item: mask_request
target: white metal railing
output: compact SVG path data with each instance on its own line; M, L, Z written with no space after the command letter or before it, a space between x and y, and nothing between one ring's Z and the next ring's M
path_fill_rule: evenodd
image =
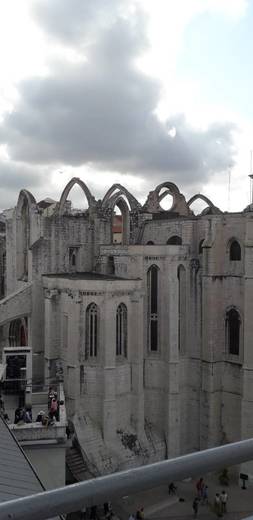
M153 488L169 482L190 477L195 477L217 469L241 463L253 459L253 438L219 447L144 466L79 483L6 502L0 503L0 520L45 520L58 515L80 510L84 505L91 506L110 500Z

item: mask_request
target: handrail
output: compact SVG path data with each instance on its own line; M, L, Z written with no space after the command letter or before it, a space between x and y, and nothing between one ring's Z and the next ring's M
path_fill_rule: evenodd
M61 514L68 513L79 510L85 505L92 506L110 500L156 487L166 483L189 477L195 477L224 467L241 463L253 459L253 438L239 442L233 443L199 452L193 453L176 458L124 471L56 489L6 502L0 503L0 520L45 520Z

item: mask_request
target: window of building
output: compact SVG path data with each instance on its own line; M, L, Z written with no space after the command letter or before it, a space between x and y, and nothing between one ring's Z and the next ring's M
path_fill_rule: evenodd
M127 357L127 307L122 303L118 306L116 314L116 355L118 356L122 356Z
M71 271L75 270L77 266L77 262L78 248L76 247L70 247L69 250L69 267Z
M202 239L199 243L199 254L200 256L203 252L203 244L205 239Z
M86 312L86 358L88 357L92 358L97 357L98 349L98 306L94 303L92 303L87 307Z
M170 237L167 242L167 245L182 245L182 241L181 237L180 237L176 235L175 235L171 237Z
M233 240L230 245L230 260L233 261L240 261L241 259L241 248L239 242L235 240Z
M152 351L158 351L158 272L159 270L157 266L153 265L148 271L148 339L149 349Z
M229 310L226 314L226 334L227 346L229 354L235 355L239 355L240 339L240 327L241 323L240 316L237 310L233 308Z

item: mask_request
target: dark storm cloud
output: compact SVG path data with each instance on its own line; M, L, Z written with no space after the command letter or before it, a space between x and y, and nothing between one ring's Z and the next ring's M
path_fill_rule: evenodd
M47 175L45 171L44 175L37 167L22 164L18 164L12 161L0 161L0 178L1 196L2 194L2 190L14 191L16 194L19 189L26 187L38 187L42 185L46 180Z
M139 12L131 20L117 16L110 27L100 29L96 43L85 49L87 62L77 64L57 63L48 77L24 81L19 87L20 100L12 113L7 116L0 130L0 141L7 144L11 157L19 161L48 164L57 162L74 165L88 163L97 168L126 173L134 173L147 178L156 177L158 181L170 178L182 183L193 184L204 182L211 173L225 170L233 164L233 125L216 123L205 131L193 129L182 115L173 116L165 123L160 122L155 114L160 95L160 85L136 68L135 62L136 56L143 51L146 43L143 31L144 21ZM91 2L50 0L36 4L45 26L62 40L76 42L81 38L82 29L95 14L89 4L102 6L107 3L95 0ZM107 2L115 9L116 2L111 1ZM171 129L177 130L173 138L170 134ZM44 19L42 15L44 4Z

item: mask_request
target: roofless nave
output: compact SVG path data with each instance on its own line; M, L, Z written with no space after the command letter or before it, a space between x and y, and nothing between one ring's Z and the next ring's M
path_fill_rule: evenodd
M30 346L32 350L32 382L48 385L55 380L58 367L62 365L68 414L73 423L83 457L89 462L89 469L97 474L253 436L253 391L252 309L253 298L253 224L251 207L240 213L223 213L204 196L196 195L187 202L174 183L163 183L150 192L143 207L123 186L116 184L107 193L102 201L97 201L83 182L75 177L65 188L58 203L46 199L38 204L26 189L20 192L16 208L4 212L2 220L1 255L4 296L0 304L1 349L11 346ZM89 202L85 212L74 212L69 201L72 187L78 184ZM207 204L201 215L194 215L191 209L198 198ZM115 238L115 206L122 214L122 227ZM172 207L167 212L160 207L167 195L173 197ZM251 464L247 463L247 472L251 474Z

